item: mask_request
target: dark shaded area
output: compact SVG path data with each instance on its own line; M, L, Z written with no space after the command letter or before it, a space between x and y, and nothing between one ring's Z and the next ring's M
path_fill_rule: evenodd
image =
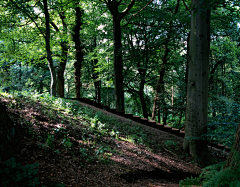
M170 179L174 181L179 181L183 179L184 178L194 176L192 177L196 177L199 175L187 172L170 170L169 172L164 171L157 168L152 171L139 170L133 171L123 174L120 175L120 178L125 179L128 183L132 183L140 179Z

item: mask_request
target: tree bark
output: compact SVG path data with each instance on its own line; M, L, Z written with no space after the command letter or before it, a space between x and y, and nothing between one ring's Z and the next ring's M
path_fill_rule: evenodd
M97 72L93 72L93 76L95 91L95 101L99 103L101 102L101 81L96 79L100 78L99 77L99 73ZM94 66L96 69L97 65L98 60L96 58L94 61Z
M142 110L144 118L148 118L148 114L147 107L144 95L144 88L146 81L146 67L148 63L149 59L149 58L148 54L149 50L146 46L148 45L148 39L146 37L146 33L144 36L145 45L144 52L143 64L142 65L140 60L138 60L137 67L138 72L140 76L140 82L139 91L134 90L135 93L133 94L137 94L139 96L142 108ZM128 41L131 46L132 49L134 49L133 39L132 35L132 31L131 33L131 37L128 38ZM138 48L139 46L139 42L137 42L138 44ZM146 29L143 30L146 32ZM133 56L135 55L133 52Z
M240 123L239 123L235 136L235 141L232 149L229 155L228 156L226 163L224 167L225 168L239 168L240 166Z
M56 96L56 73L55 68L53 64L52 55L50 45L50 29L49 14L48 9L47 0L43 0L44 8L46 30L46 34L45 38L46 46L47 55L48 65L50 71L51 77L51 82L50 93L52 96Z
M8 116L5 107L0 102L0 143L1 141L0 150L1 156L0 154L1 160L5 160L11 157L12 155L12 149L10 145L10 142L13 137L15 131L14 128L13 123L9 117Z
M61 57L60 64L59 62L59 67L57 69L57 95L62 98L64 98L64 73L67 61L68 49L67 45L64 41L63 43L61 43L62 52Z
M122 76L123 68L122 50L121 37L121 29L120 25L121 19L119 18L115 18L113 15L113 30L114 48L114 75L115 93L115 99L116 109L119 111L124 111L124 100L123 81L123 74Z
M157 110L159 110L159 105L161 99L164 107L163 109L164 113L163 116L163 120L166 126L167 114L167 110L165 107L166 105L165 100L163 96L164 88L164 76L168 59L168 55L170 51L169 46L170 39L172 36L173 31L171 25L172 25L172 21L170 21L169 25L170 27L167 37L165 44L165 51L164 55L162 59L162 66L160 71L160 75L157 83L156 88L153 107L151 120L155 120L155 118L157 114ZM177 14L179 8L180 0L178 0L174 12L173 10L173 15Z
M81 85L81 70L83 59L83 49L82 44L80 38L80 33L81 27L83 23L82 22L82 17L83 13L79 6L75 8L76 14L76 24L74 28L73 40L75 43L76 56L76 60L74 64L75 72L75 96L76 98L80 98L81 96L81 91L80 93Z
M93 62L93 75L92 77L94 82L95 92L95 101L99 103L101 102L101 82L102 81L98 80L99 76L99 72L95 72L95 70L98 66L97 67L98 61L99 60L95 59L91 62ZM93 49L92 47L91 52L93 52L93 51L97 46L97 39L98 38L94 37L93 44ZM95 56L96 58L96 55Z
M143 114L144 118L147 118L148 120L148 115L146 102L144 96L144 91L145 79L141 79L139 91L139 95L142 107Z
M60 42L61 48L61 59L59 65L57 69L57 93L59 97L64 98L64 73L67 61L68 52L68 48L67 41L64 40L66 39L62 39L61 44ZM67 24L66 24L64 19L66 18L63 11L59 15L62 21L63 27L63 31L64 35L67 34Z
M160 100L161 100L165 99L163 98L164 86L164 77L166 69L167 60L168 60L167 58L170 51L168 47L169 40L167 40L165 47L165 53L163 58L162 59L162 63L161 67L160 74L156 87L154 99L153 109L152 114L151 120L155 120L156 114L157 114L157 110L159 110L159 104Z
M124 11L120 13L118 9L118 7L120 4L118 1L114 0L110 1L105 1L112 15L113 21L113 31L114 51L114 74L115 94L115 103L117 111L124 111L124 99L123 80L123 74L122 76L123 70L123 65L122 52L121 33L121 28L120 24L121 20L125 17L133 6L135 2L135 0L131 0L131 1L128 6Z
M208 151L206 138L201 135L207 134L207 121L208 99L209 65L210 36L210 10L207 6L207 0L192 0L191 5L192 9L191 16L191 27L190 40L189 57L188 61L189 65L188 76L187 99L186 117L185 126L185 136L184 140L183 147L185 151L190 153L194 158L196 163L203 167L208 165L212 163L212 160L210 156Z

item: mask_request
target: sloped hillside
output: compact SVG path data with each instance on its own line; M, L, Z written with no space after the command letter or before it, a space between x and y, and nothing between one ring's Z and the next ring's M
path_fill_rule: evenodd
M14 159L10 163L21 163L22 166L30 165L32 173L27 173L27 178L23 176L17 181L14 177L14 171L11 169L13 180L9 181L9 185L21 185L27 183L33 186L74 186L78 187L93 186L178 186L179 181L187 177L196 176L201 173L201 168L195 165L192 158L188 155L183 153L181 146L182 144L182 138L143 125L80 102L61 99L56 99L46 95L25 96L21 95L15 96L1 93L1 103L7 107L7 111L15 126L15 138L12 143L14 147Z

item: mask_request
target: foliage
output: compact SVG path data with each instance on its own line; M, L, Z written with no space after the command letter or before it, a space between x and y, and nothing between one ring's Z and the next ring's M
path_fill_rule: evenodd
M21 164L16 162L15 158L13 157L3 162L3 166L0 169L0 173L1 177L0 182L1 186L5 187L6 186L12 185L17 186L36 186L40 184L38 174L38 166L39 164L37 163L29 165L21 166Z
M195 186L201 185L201 182L199 177L195 177L195 178L191 176L190 178L188 177L185 179L181 181L180 181L179 185L180 187L184 187L188 186L197 185Z
M231 187L238 186L240 185L240 169L239 167L233 168L223 168L226 162L227 161L223 161L214 165L210 165L210 166L204 168L202 173L197 177L193 178L193 177L185 179L181 181L180 180L179 186L199 185L203 186L204 187L220 187L227 186Z

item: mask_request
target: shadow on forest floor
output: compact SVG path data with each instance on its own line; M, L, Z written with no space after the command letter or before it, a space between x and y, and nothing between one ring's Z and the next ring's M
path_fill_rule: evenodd
M179 181L187 177L196 176L201 173L201 168L193 164L193 158L183 153L182 148L182 138L160 131L112 114L105 111L80 102L73 101L70 107L77 110L79 115L74 115L66 109L58 108L40 100L34 101L26 97L22 99L17 98L13 99L2 97L2 103L7 107L7 111L16 128L15 142L13 145L15 149L15 157L17 161L23 165L37 163L39 163L39 170L38 174L41 185L49 186L53 186L57 184L65 184L61 186L77 186L75 187L95 186L178 186Z

